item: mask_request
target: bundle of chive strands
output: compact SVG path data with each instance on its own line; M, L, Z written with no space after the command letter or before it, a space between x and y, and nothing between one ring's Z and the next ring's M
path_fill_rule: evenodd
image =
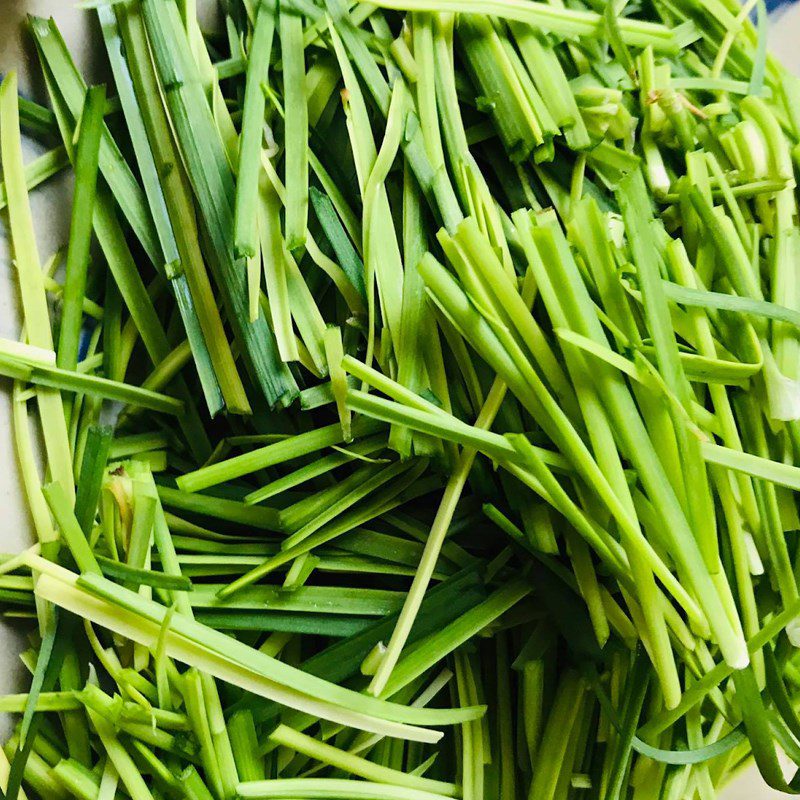
M21 715L0 756L1 800L224 800L269 798L707 800L753 759L767 784L783 792L800 793L787 762L800 766L800 516L800 279L795 171L800 165L800 83L767 53L764 3L729 0L487 0L226 0L217 31L201 30L193 0L92 0L109 66L109 85L87 87L53 21L29 20L49 100L47 108L19 97L13 72L0 87L1 203L6 210L24 317L20 342L0 340L0 373L10 380L17 457L37 540L25 553L0 556L0 602L6 617L29 634L29 693L0 698L0 711ZM28 192L68 167L76 176L69 241L43 263L37 248ZM23 165L21 131L45 144L44 155ZM45 470L36 456L36 430L43 435Z

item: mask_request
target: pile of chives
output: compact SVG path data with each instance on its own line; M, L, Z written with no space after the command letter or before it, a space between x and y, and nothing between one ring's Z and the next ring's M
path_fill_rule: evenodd
M800 514L800 240L795 175L800 166L800 82L768 54L762 0L576 0L567 5L526 0L226 0L217 31L201 30L193 0L89 0L106 50L108 86L86 86L53 20L28 21L48 96L47 107L18 96L14 72L0 86L0 196L17 271L23 323L19 341L0 340L0 372L10 387L17 458L37 541L23 553L0 555L0 605L7 621L28 633L29 692L0 698L0 712L19 715L0 755L0 800L199 800L349 798L384 800L709 800L751 760L774 790L800 792L786 762L800 766ZM39 253L28 193L70 167L76 180L67 242L53 255ZM45 154L23 164L22 134L43 142Z

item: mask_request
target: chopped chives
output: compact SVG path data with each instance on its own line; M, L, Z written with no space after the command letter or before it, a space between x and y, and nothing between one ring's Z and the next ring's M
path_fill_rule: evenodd
M28 190L32 190L63 170L69 165L69 159L63 146L58 146L25 165L25 179ZM5 208L8 202L8 197L5 182L0 182L0 209Z
M111 68L109 94L87 86L54 22L33 17L30 27L51 109L20 98L11 72L0 87L0 206L6 207L24 325L18 341L0 340L0 373L11 379L14 445L38 543L18 555L0 556L0 613L35 630L22 660L32 674L30 692L0 699L0 709L23 714L0 763L0 799L114 800L342 797L411 800L595 796L611 800L713 797L750 757L773 790L796 791L777 755L799 764L796 546L800 406L797 173L799 84L767 51L765 4L704 0L551 4L530 0L345 0L221 3L220 30L204 31L195 0L92 1ZM28 193L65 168L77 179L68 239L42 267ZM53 149L24 165L20 127Z
M71 220L69 244L66 259L66 269L62 300L62 313L57 352L57 364L61 369L73 370L77 367L80 335L83 312L83 299L86 292L87 276L92 230L92 224L105 100L105 87L92 87L87 91L86 100L80 118L80 130L75 159L75 190Z
M280 216L281 204L276 192L266 176L260 169L260 164L257 159L256 173L261 175L256 202L256 216L261 245L261 256L272 325L281 359L286 362L300 360L293 330L287 274L287 261L290 256L285 251L286 246L280 230Z
M143 192L123 157L107 126L103 123L99 156L100 169L113 193L122 200L121 208L152 261L156 264L158 248L152 220ZM30 17L30 27L43 61L48 67L63 93L65 106L75 124L79 118L86 90L84 82L75 66L54 20L47 20L37 17Z
M232 413L246 413L250 408L228 341L200 248L196 219L187 178L180 164L180 158L164 108L156 99L158 95L158 83L144 34L144 25L140 8L130 6L118 13L120 32L128 55L129 65L140 100L140 106L152 152L152 157L161 179L161 186L170 216L183 271L196 311L203 335L227 409ZM172 285L180 283L177 276Z
M17 98L17 75L12 72L6 76L0 88L0 154L6 183L11 237L19 281L24 320L30 344L52 350L53 339L43 280L23 169ZM66 421L60 396L57 390L44 387L37 395L51 474L59 481L69 497L75 497Z
M247 61L247 71L239 147L235 209L234 248L239 257L253 258L258 251L257 227L255 210L257 202L260 170L260 162L266 101L261 85L267 85L275 24L275 11L266 1L259 4Z
M303 40L303 22L301 16L281 11L279 17L280 38L283 69L283 91L285 107L285 175L284 182L287 188L285 224L284 234L287 248L292 251L304 246L306 236L308 205L308 112L306 94L305 50Z
M223 406L223 396L211 363L211 357L201 329L194 302L182 269L181 257L163 191L158 180L157 167L147 137L145 119L136 101L136 92L142 93L143 89L137 86L123 55L123 43L121 31L111 8L99 8L98 12L105 41L132 141L160 248L160 260L155 263L156 268L170 279L193 353L210 414L214 416ZM125 25L126 19L124 10L121 18Z

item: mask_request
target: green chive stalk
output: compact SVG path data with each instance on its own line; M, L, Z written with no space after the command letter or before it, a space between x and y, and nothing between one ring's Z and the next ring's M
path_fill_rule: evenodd
M298 15L281 12L279 18L280 36L283 70L283 93L286 112L285 121L285 183L287 187L287 204L284 236L289 250L295 250L305 243L308 208L308 112L306 96L306 75L302 20Z
M258 178L260 171L260 158L266 102L262 86L267 84L275 25L275 11L266 3L261 3L258 8L248 60L242 123L239 145L238 176L236 191L234 246L238 257L252 257L256 255L258 247L255 207L258 194Z
M188 183L165 111L158 100L158 82L146 45L144 24L139 6L130 6L117 11L118 24L128 57L128 61L156 167L161 179L161 184L177 245L181 265L197 314L226 406L233 413L248 413L250 406L228 342L200 247L198 229Z
M87 93L81 117L80 136L75 158L75 196L73 202L61 317L61 327L59 331L57 365L63 369L75 369L78 364L78 343L83 315L83 298L86 293L86 275L89 264L89 247L91 243L94 201L100 150L100 142L106 98L105 88L93 87Z

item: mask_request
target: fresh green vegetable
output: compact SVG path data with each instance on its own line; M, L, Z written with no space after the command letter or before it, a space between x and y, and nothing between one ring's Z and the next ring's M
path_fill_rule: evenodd
M7 208L24 325L19 341L0 340L0 375L12 381L13 438L38 543L20 554L0 555L0 608L30 629L28 692L0 698L0 711L22 715L0 758L0 799L113 800L296 798L708 800L750 759L774 790L799 793L799 778L785 777L780 757L800 765L799 686L800 298L795 269L800 250L796 173L800 158L800 84L767 52L765 4L714 0L549 4L532 0L229 1L220 5L221 29L202 31L193 0L93 0L111 70L108 89L85 84L53 20L29 21L52 108L19 98L13 72L0 86L0 204ZM71 165L76 181L67 242L42 266L28 193ZM23 129L51 148L26 166L20 146ZM44 440L44 469L35 456L37 434Z

